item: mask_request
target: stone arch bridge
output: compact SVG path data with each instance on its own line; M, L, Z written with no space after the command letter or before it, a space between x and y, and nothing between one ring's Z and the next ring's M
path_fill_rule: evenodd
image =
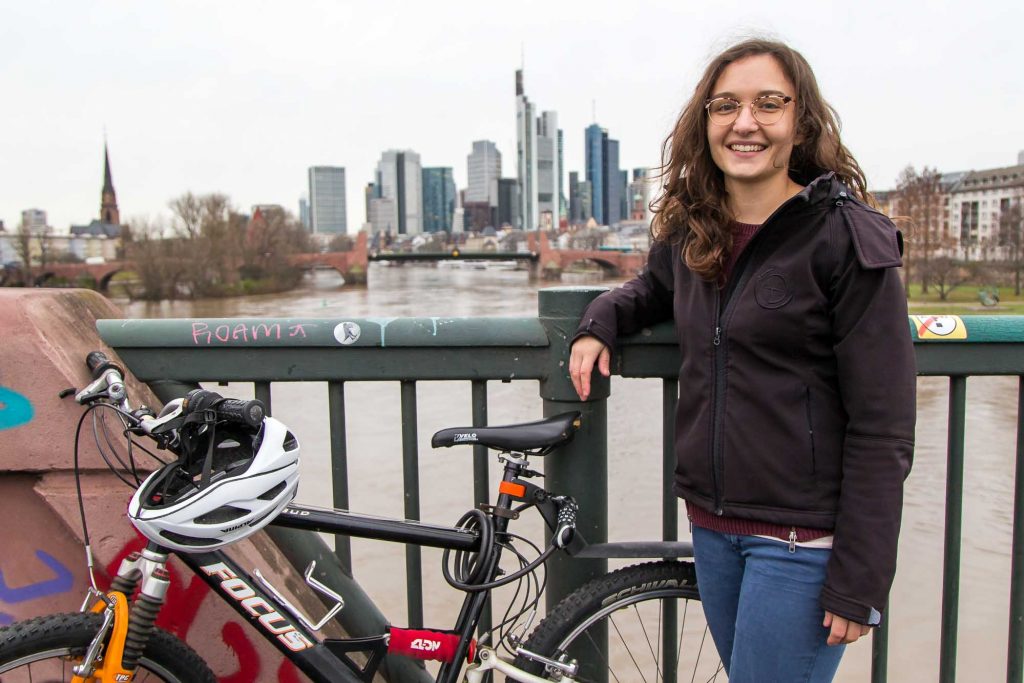
M646 263L646 252L628 252L554 248L545 232L527 234L527 252L487 252L477 253L461 251L426 253L369 253L367 246L367 234L360 231L352 251L294 254L288 258L292 265L304 269L333 268L350 284L366 284L369 261L424 261L484 259L493 260L521 260L529 262L531 278L537 278L546 273L560 273L575 263L585 261L596 263L610 276L628 276L639 272ZM49 264L44 268L34 268L31 285L41 286L52 280L61 279L74 283L88 277L100 291L106 291L113 276L118 272L135 270L135 263L130 261L108 261L100 264ZM0 271L0 286L20 279L18 271Z

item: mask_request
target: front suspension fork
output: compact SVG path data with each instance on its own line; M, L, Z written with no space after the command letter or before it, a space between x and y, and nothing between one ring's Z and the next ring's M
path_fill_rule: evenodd
M141 553L133 553L123 560L112 585L112 590L94 603L88 611L104 614L103 625L89 646L83 659L73 667L73 683L122 683L132 680L140 658L155 627L155 620L164 601L170 584L166 564L167 556L147 549ZM139 586L139 594L129 609L129 599ZM101 654L105 642L107 647Z

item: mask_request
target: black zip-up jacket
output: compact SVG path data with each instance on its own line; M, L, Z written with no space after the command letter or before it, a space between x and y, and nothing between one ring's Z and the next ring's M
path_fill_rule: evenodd
M656 241L644 271L635 279L599 297L587 308L576 336L593 335L613 349L615 338L674 317L682 357L675 443L677 458L674 489L679 496L717 514L780 524L834 530L833 548L820 601L822 608L862 624L869 623L872 608L883 611L894 575L904 480L911 466L914 439L916 371L904 292L896 268L901 265L900 235L889 219L856 199L832 174L825 174L788 201L767 220L742 253L724 290L692 273L682 260L680 246Z

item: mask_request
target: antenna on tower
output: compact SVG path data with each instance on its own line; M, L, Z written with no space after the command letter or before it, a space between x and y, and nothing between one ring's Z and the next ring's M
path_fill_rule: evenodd
M596 99L592 99L592 119L595 124L597 122L596 111Z

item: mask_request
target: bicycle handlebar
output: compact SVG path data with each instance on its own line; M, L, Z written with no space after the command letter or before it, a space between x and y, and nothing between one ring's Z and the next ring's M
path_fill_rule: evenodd
M116 370L123 379L124 372L122 368L110 360L103 351L92 351L86 357L86 364L92 374L93 379L98 379L105 372L109 369Z
M246 400L225 398L218 393L201 389L196 389L187 394L182 405L184 415L205 411L212 411L217 420L241 424L257 429L262 423L266 413L264 404L258 400Z
M175 419L206 411L211 413L214 420L244 425L255 429L262 425L266 412L264 404L258 400L246 400L226 398L215 392L197 389L188 393L180 405L180 410L163 416L156 423L143 419L152 415L139 414L135 416L146 433L152 434L154 430ZM85 362L93 377L93 382L75 396L78 403L88 403L101 398L109 399L117 403L126 413L131 412L124 385L124 370L101 351L91 351L86 357ZM147 409L142 413L152 413Z

